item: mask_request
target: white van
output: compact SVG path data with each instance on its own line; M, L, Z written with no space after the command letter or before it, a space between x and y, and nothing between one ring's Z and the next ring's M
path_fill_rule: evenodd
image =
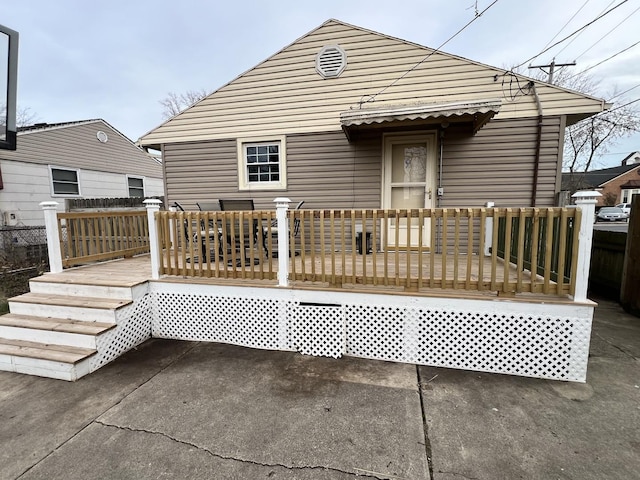
M630 214L631 207L631 203L623 203L615 205L615 206L622 209L624 213L626 213L628 217Z

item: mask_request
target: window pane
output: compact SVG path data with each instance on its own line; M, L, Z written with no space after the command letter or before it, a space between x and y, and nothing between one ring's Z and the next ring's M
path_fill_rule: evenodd
M144 197L144 192L142 189L136 188L129 188L129 197L137 197L141 198Z
M129 187L142 189L143 187L143 179L141 178L129 177L128 179L128 183Z
M79 194L78 185L73 183L54 183L54 194L70 194L75 195Z
M52 169L52 177L54 181L60 181L73 182L77 183L77 172L73 170Z
M247 183L280 182L280 145L277 143L265 143L263 144L247 144L244 146L246 175Z

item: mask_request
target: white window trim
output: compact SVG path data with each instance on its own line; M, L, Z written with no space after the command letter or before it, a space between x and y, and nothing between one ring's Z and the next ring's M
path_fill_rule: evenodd
M52 165L48 165L49 169L49 175L51 196L59 198L77 198L82 197L81 174L81 169L60 166ZM78 194L63 194L55 193L53 176L52 169L60 170L75 171L78 185Z
M134 198L130 196L130 189L129 180L130 178L142 180L143 199L144 198L146 198L146 177L142 176L134 175L128 175L127 173L126 178L126 187L127 197Z
M279 136L260 137L246 137L237 139L237 155L238 177L238 186L240 191L287 190L287 174L286 151L286 135ZM280 167L280 182L262 182L249 184L247 180L247 176L244 144L267 143L276 143L277 141L280 145L279 159Z

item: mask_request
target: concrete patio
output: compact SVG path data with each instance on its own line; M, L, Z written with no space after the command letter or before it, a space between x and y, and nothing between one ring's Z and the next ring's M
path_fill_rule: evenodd
M373 478L454 480L463 478L620 479L634 478L640 470L640 380L637 373L640 354L640 320L624 314L616 304L604 302L596 309L587 382L583 384L425 367L352 358L333 359L305 356L290 352L261 351L229 345L153 339L85 378L73 383L0 371L0 479L91 479L224 478L319 479Z

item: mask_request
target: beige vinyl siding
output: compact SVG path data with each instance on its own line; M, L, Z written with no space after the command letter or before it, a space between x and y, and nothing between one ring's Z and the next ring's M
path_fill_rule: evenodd
M253 198L257 209L274 209L273 199L280 196L288 196L294 205L301 200L305 200L305 208L379 208L381 184L381 139L377 138L353 144L348 143L343 133L339 131L312 135L287 135L287 191L240 192L238 188L236 140L231 140L196 143L168 144L164 145L164 156L168 199L170 204L177 201L189 209L196 209L196 202L215 200L221 198Z
M388 86L433 51L428 48L334 21L330 21L221 88L202 101L140 139L145 145L256 135L276 135L332 131L340 128L339 113L358 106L362 100ZM533 117L538 113L532 95L519 95L511 99L519 84L503 84L503 70L444 53L436 53L392 87L376 98L376 107L392 104L423 102L449 102L494 99L503 99L503 104L497 119ZM600 100L538 82L536 86L546 115L586 114L601 111L603 106ZM345 50L348 58L346 69L339 78L323 79L315 70L315 56L324 45L337 43ZM529 79L520 76L520 86L525 86Z
M443 151L443 185L445 193L441 206L450 207L482 206L486 201L493 201L498 206L530 206L533 181L538 118L491 121L473 137L457 133L453 130L446 133ZM545 117L543 123L536 206L551 206L555 204L556 185L558 164L561 160L561 138L563 133L561 117Z
M24 132L17 136L17 151L0 151L0 158L24 162L122 174L128 174L149 177L162 178L162 167L130 141L104 122L98 120L81 124ZM96 136L98 131L104 131L108 136L107 143L101 143Z

